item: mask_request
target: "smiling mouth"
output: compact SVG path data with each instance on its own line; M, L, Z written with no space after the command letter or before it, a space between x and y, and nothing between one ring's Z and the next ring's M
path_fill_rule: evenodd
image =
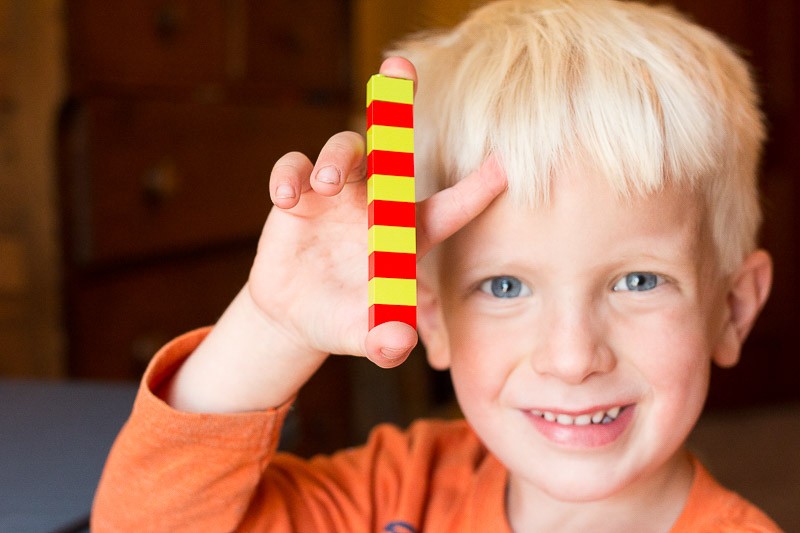
M550 411L534 410L528 411L533 415L539 417L548 422L553 422L565 426L607 425L615 421L619 416L628 406L617 406L604 410L600 410L590 413L586 413L579 415L572 415L564 413L559 413Z

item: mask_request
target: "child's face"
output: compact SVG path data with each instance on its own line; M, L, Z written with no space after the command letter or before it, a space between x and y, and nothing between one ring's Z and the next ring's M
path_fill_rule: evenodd
M701 411L707 392L710 363L717 351L727 317L726 285L718 272L699 201L692 195L671 189L652 197L622 202L602 180L576 172L559 178L553 188L550 207L536 210L518 209L504 196L444 245L441 300L445 342L430 355L436 366L450 366L461 409L484 441L512 473L512 484L530 484L561 500L591 500L604 498L644 480L661 478L681 457L679 450Z

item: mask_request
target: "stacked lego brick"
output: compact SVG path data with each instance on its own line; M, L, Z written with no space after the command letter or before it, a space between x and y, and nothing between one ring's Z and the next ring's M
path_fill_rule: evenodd
M413 81L374 74L367 83L367 159L369 231L369 328L390 321L402 321L416 328L416 247L413 139Z

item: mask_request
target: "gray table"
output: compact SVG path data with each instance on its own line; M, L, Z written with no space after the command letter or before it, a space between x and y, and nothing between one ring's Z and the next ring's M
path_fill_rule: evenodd
M114 438L130 412L136 388L134 383L119 384L86 382L35 381L0 379L0 533L35 533L88 531L88 517L93 496L106 457Z

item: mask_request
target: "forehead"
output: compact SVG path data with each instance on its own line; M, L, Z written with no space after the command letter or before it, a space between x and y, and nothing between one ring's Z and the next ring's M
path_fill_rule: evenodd
M646 255L674 261L700 259L711 244L706 228L703 204L698 193L670 186L649 195L621 198L605 179L585 173L576 172L563 175L554 180L549 205L538 207L525 207L515 204L508 196L501 196L483 213L453 237L446 247L454 259L470 262L496 260L498 255L523 258L533 256L540 262L550 260L590 262Z

